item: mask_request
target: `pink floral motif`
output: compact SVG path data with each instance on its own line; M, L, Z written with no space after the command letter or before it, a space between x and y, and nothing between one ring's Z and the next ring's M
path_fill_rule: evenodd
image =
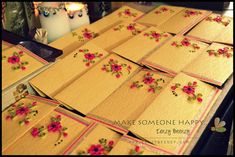
M182 46L186 47L190 47L194 50L189 50L189 52L196 52L196 50L200 49L199 45L195 43L192 43L188 38L184 38L179 44L177 41L173 41L171 45L177 47L177 48L180 47L184 47Z
M183 88L181 88L182 91L187 94L188 98L188 101L192 101L197 100L197 102L201 103L203 101L202 96L202 94L200 93L195 93L196 87L197 87L197 83L196 81L192 82L194 83L188 82L188 84L183 86ZM176 94L176 89L180 88L181 84L177 83L174 84L176 85L171 86L171 88L173 95L178 96L177 92Z
M155 10L155 14L159 14L165 12L170 11L170 13L174 13L175 11L166 7L163 7L159 8L156 12Z
M114 75L117 77L115 78L119 78L122 77L120 76L124 74L121 72L125 69L128 73L129 75L131 68L130 66L127 66L127 64L119 64L117 60L110 59L108 63L109 64L104 64L102 68L100 69L107 72L111 72L113 76Z
M202 12L198 11L189 10L185 10L185 14L184 17L188 17L202 14Z
M150 92L155 93L157 89L158 90L162 89L162 86L159 85L159 82L165 83L165 80L161 78L158 79L154 78L153 79L153 74L152 74L148 72L144 75L142 82L141 80L141 82L139 81L134 81L130 86L131 89L138 88L140 88L144 86L145 85L147 85L148 86L147 91Z
M12 70L16 70L20 69L22 70L26 70L26 67L25 66L29 64L27 61L21 61L21 57L24 55L23 51L18 51L20 52L13 52L13 55L9 57L8 58L7 60L9 64L12 64ZM3 60L6 59L6 56L3 56L2 60L3 58Z
M153 39L157 42L159 42L162 37L168 37L168 34L166 33L158 33L155 31L151 31L148 33L144 33L144 36L150 37L148 38L152 40Z
M14 104L7 110L8 114L6 117L6 120L11 120L13 119L17 116L24 117L18 122L19 124L20 125L28 125L32 117L37 115L38 113L38 111L33 108L36 107L37 103L38 102L34 102L31 104L25 105L24 103Z
M135 146L135 148L130 150L129 155L139 155L143 154L144 151L141 151L141 148L139 146Z
M215 17L214 18L210 16L206 18L206 21L214 22L224 24L222 25L226 26L232 21L228 19L226 21L226 18L219 15Z
M36 128L37 127L32 128L31 134L34 138L38 137L42 137L46 135L45 131L44 133L45 129L44 126L40 126L42 127Z
M130 17L136 17L137 15L137 13L133 13L129 10L131 9L126 9L123 11L118 13L118 16L121 17L127 18Z
M79 53L84 53L84 58L86 59L83 59L83 62L87 64L85 64L88 68L92 63L93 65L96 61L95 59L104 57L103 56L103 54L101 53L96 52L94 53L91 52L87 49L79 49L79 51L80 52L74 54L74 58L76 58L78 54Z
M229 52L233 52L233 48L231 47L232 48L227 47L223 47L225 48L222 48L215 50L212 49L208 50L207 51L209 55L210 56L214 56L218 57L221 56L229 58L233 56L233 54Z
M127 26L126 25L126 29L132 32L132 35L136 35L142 32L137 28L136 27L137 24L136 23L132 23L130 24ZM122 31L125 27L125 25L121 24L119 25L118 26L113 28L114 31Z
M102 138L99 140L99 144L93 144L86 150L88 151L81 150L83 151L78 151L78 155L107 155L112 149L114 145L114 141L110 140L111 141L107 141L107 139Z
M78 35L76 32L72 32L72 36L75 37L73 36L78 36L78 40L82 42L86 41L84 40L89 40L94 38L98 36L98 33L93 32L90 30L86 28L83 30L82 31L82 35Z

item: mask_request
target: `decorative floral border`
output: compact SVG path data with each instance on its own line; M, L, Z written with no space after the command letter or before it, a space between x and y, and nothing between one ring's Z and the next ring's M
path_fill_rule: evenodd
M184 14L185 12L184 17L187 17L199 15L203 13L200 11L186 10L185 10Z
M44 137L46 134L46 130L49 134L49 132L54 133L59 133L59 137L58 139L54 145L56 146L63 142L62 136L63 137L67 137L68 135L68 133L66 131L68 128L62 126L61 123L61 115L57 115L56 117L51 117L51 122L46 126L48 127L42 126L38 127L38 128L36 127L32 128L31 135L36 138L37 137Z
M220 24L224 24L222 25L226 26L232 21L228 19L226 20L228 21L223 20L226 18L221 16L217 15L219 16L214 17L214 18L210 16L206 18L206 21L215 22Z
M144 151L141 151L141 148L139 146L135 146L135 148L130 150L129 155L142 155Z
M22 71L27 69L26 68L25 66L29 64L29 62L27 61L21 61L21 57L25 54L24 53L23 51L18 51L20 52L13 52L13 55L9 57L8 58L6 56L2 56L2 60L5 60L7 58L7 60L9 64L12 64L12 70L17 70L21 69Z
M130 74L130 70L132 69L130 65L124 64L120 64L119 65L118 60L110 59L108 63L109 64L104 64L102 68L100 69L107 72L111 72L113 76L114 75L117 77L115 78L119 78L123 75L122 71L125 69L128 73L129 74Z
M136 89L141 88L145 85L149 86L148 87L148 90L147 88L148 92L150 92L154 93L158 90L161 90L162 88L163 87L159 85L159 82L165 83L165 80L161 78L158 79L154 78L153 79L153 74L152 74L148 72L145 74L144 75L143 79L140 83L140 81L134 81L131 85L130 87L131 89L138 88Z
M8 114L6 117L6 120L12 120L16 117L22 117L20 121L19 120L19 125L28 125L30 122L33 116L35 117L38 113L38 110L33 109L37 106L37 102L33 102L26 105L23 103L21 102L16 105L17 104L14 104L7 110Z
M95 63L97 58L102 58L103 54L101 53L96 52L94 53L90 52L89 49L79 49L79 53L84 53L84 57L83 61L88 68L90 65ZM73 57L76 58L78 53L75 53Z
M89 40L94 38L98 36L98 33L93 32L90 30L86 28L83 30L82 31L82 35L78 35L76 32L72 32L72 35L73 37L78 36L78 40L82 42L86 41L84 40Z
M179 44L177 41L172 42L172 44L170 45L177 47L177 48L180 47L190 47L194 50L189 50L189 52L196 52L196 50L200 49L199 45L195 43L192 43L188 38L184 38Z
M169 8L165 7L160 7L162 8L158 8L160 9L156 11L153 13L158 14L163 13L169 11L171 12L169 13L174 13L175 11Z
M86 151L82 150L78 151L78 153L76 154L81 155L107 155L112 149L114 145L114 141L112 140L106 141L108 140L104 138L100 138L102 139L99 139L99 144L92 144Z
M228 52L232 51L233 53L233 48L231 47L232 48L227 47L223 47L225 48L222 48L215 50L212 49L208 50L207 51L209 55L209 56L213 56L220 57L220 56L229 58L233 56L233 54Z
M132 35L136 35L140 33L142 33L140 32L142 31L137 28L136 27L137 24L136 23L133 23L129 24L129 25L125 27L125 25L121 24L116 27L113 28L114 31L121 31L125 28L133 33L132 34Z
M144 36L150 37L148 38L152 40L153 38L156 42L160 42L158 41L160 40L164 37L168 37L168 34L164 32L162 33L158 33L155 31L151 31L147 33L144 33Z
M133 13L129 10L131 9L125 9L124 11L120 11L117 15L119 16L117 17L122 17L126 18L131 17L137 17L137 13Z
M192 82L188 82L188 84L183 86L182 88L180 83L176 83L172 86L171 87L172 92L174 96L178 96L177 92L176 94L176 89L180 88L183 92L187 94L188 97L187 100L192 102L193 101L197 100L197 102L201 103L203 101L202 96L204 96L200 93L195 93L196 87L197 87L197 83L195 80L192 84Z

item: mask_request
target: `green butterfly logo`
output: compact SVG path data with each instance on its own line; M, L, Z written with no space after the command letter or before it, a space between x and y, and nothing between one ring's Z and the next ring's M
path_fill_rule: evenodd
M224 122L226 121L220 121L220 118L216 117L218 118L215 118L214 123L215 126L213 127L211 127L211 131L218 132L220 132L221 133L226 131L226 128L224 127L226 123Z

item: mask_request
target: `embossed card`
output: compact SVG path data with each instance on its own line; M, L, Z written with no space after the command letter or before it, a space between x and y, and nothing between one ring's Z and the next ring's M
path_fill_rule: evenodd
M189 76L182 73L180 73L173 79L169 83L158 96L140 116L136 121L136 125L132 125L129 129L130 131L152 143L160 149L164 150L172 154L184 154L185 150L193 138L198 129L202 125L208 125L203 123L205 118L216 100L221 92L222 91L212 86L202 82L195 78Z
M168 33L164 32L160 30L155 27L151 27L145 30L141 33L135 36L112 50L113 52L122 56L136 63L141 63L141 60L151 52L155 49L159 47L172 37L173 36Z
M54 98L67 105L75 109L84 114L86 114L96 107L100 103L113 92L123 83L132 76L136 72L139 67L135 64L128 61L114 54L111 54L96 65L88 71L65 88L61 92L57 94Z
M152 53L142 61L142 63L153 68L155 68L164 71L173 75L175 75L178 73L186 66L195 59L202 53L204 49L205 49L210 45L182 36L175 36L168 41L162 46Z
M191 63L184 68L183 71L187 74L197 78L203 81L211 83L217 85L221 86L228 78L233 72L233 47L221 44L215 43L213 43L197 58Z

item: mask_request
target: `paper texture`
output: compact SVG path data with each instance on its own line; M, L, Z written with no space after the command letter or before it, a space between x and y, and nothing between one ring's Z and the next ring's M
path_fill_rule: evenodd
M124 43L117 47L112 50L113 52L118 54L136 63L140 63L142 59L152 51L157 48L164 43L164 42L172 37L173 36L168 33L166 33L154 27L150 27L138 35L135 36Z
M32 154L30 155L49 155L62 154L62 153L74 140L77 137L85 130L88 125L89 124L82 120L77 116L61 108L57 108L32 128L25 133L25 134L6 150L2 153L5 154L11 155L15 154L26 155ZM47 130L52 129L51 124L52 126L52 122L51 117L57 118L57 116L60 116L61 120L60 121L61 128L68 128L64 131L55 131L59 129L57 128L59 127L54 127L54 131L49 131ZM34 137L32 132L34 128L38 128L42 126L46 129L42 131L45 133L45 136L41 137L36 136ZM58 126L58 123L53 125ZM65 133L68 135L64 136L64 134Z
M196 58L202 53L204 49L208 47L208 44L203 43L195 40L190 40L192 39L182 36L175 36L168 41L162 46L158 49L152 53L142 61L142 63L152 67L166 72L175 75L181 71L185 66L191 62Z
M216 39L213 39L213 41L227 44L231 44L232 46L233 42L233 20L232 20L219 35L214 38Z
M34 54L28 50L20 46L14 46L14 47L7 49L2 52L2 90L6 89L6 88L32 73L41 68L45 65L48 64L47 62Z
M97 30L96 27L95 27L91 25L84 25L75 30L70 33L69 33L62 37L50 43L49 46L51 46L55 48L59 49L63 51L63 55L62 55L58 58L63 58L69 54L69 53L73 51L77 48L78 48L86 42L98 36L99 35Z
M165 22L173 16L177 14L185 8L183 7L178 7L172 6L162 5L154 9L136 21L139 23L149 26L159 26Z
M180 34L178 33L184 32L188 30L198 23L203 18L210 12L203 10L199 10L188 8L187 8L181 11L177 14L173 16L165 22L160 25L159 28L160 30L175 34Z
M142 137L155 145L160 148L169 152L173 154L183 154L188 145L193 138L195 133L201 125L207 125L203 124L203 120L207 114L210 110L221 91L216 88L184 74L180 73L166 86L161 93L141 115L137 120L136 125L132 125L129 130L134 133ZM165 114L156 114L157 110L158 111Z
M2 138L2 152L4 151L16 141L33 126L55 109L58 104L57 103L48 101L44 99L40 99L39 97L35 97L27 96L27 97L20 100L14 104L16 107L11 106L5 110L2 114L2 135L4 135ZM35 104L35 106L31 109L29 109L29 106L33 104ZM29 111L34 111L32 110L38 111L31 114L30 115ZM14 116L13 120L12 118L11 120L10 116ZM16 154L15 150L11 152ZM21 106L17 106L21 104L23 105ZM24 121L23 122L24 118L27 121ZM22 123L19 122L23 121ZM16 115L13 114L15 113Z
M133 21L137 19L143 15L144 13L128 6L122 6L122 7L118 9L112 13L95 22L91 24L93 26L101 33L106 30L112 27L120 22L125 21Z
M114 54L112 54L100 62L91 69L81 76L54 97L56 99L63 103L68 105L72 107L85 115L100 103L113 92L133 74L134 74L138 67L138 66L132 63L121 58Z
M122 22L117 25L116 25L107 31L103 33L98 37L92 40L93 43L107 51L121 44L132 37L139 34L142 30L146 28L146 27L140 24L134 23L136 22L132 22L126 21L128 22Z
M2 51L7 49L15 45L12 44L2 40Z
M203 81L211 83L217 85L221 86L228 78L233 72L233 47L221 44L214 43L208 47L202 54L191 63L183 69L184 72Z
M227 24L231 22L231 18L227 17L221 17L221 15L217 14L212 14L206 18L201 22L187 34L187 35L200 38L201 39L205 39L209 41L213 41L218 35L219 34L223 31L225 30Z
M126 82L118 89L114 92L100 104L90 112L87 116L106 122L112 125L117 125L126 129L128 129L134 120L136 120L141 114L151 103L159 94L165 86L172 78L163 73L159 72L155 72L145 69L143 69L140 71L129 80Z
M156 147L155 146L148 143L132 137L130 136L124 135L118 142L114 148L113 148L109 154L110 155L172 155L172 154L164 152L160 149L160 150Z
M51 67L48 69L44 71L31 80L30 79L30 84L31 84L40 90L47 95L51 97L52 97L57 93L64 88L76 78L89 69L95 65L109 54L107 52L95 45L91 42L87 42L86 44L70 53L70 54L60 61L59 61Z
M119 134L101 125L95 125L94 127L90 129L88 133L84 136L84 138L79 141L79 142L75 144L75 146L71 152L70 155L107 155L113 148L119 140L121 138L121 134ZM98 150L96 153L93 149L98 148ZM106 143L105 141L106 139Z

